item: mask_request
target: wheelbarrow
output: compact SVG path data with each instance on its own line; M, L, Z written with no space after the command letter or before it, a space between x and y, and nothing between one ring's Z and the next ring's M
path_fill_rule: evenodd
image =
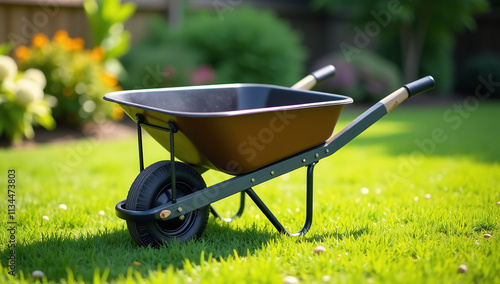
M330 65L312 73L290 88L263 84L230 84L124 91L120 91L106 94L104 99L119 104L127 115L137 123L137 130L140 173L131 185L127 199L116 204L116 215L125 220L132 238L139 246L158 246L175 241L182 242L200 237L207 225L210 212L222 221L231 222L243 213L246 194L250 197L278 231L291 236L300 236L306 234L312 225L313 207L313 174L315 165L322 159L333 154L406 99L434 88L434 78L428 76L403 86L374 105L333 136L334 128L344 106L354 101L349 97L308 90L319 81L334 74L335 68ZM252 187L302 167L307 167L305 225L296 233L288 232L252 188ZM156 162L144 168L142 128L170 153L170 160ZM210 204L240 192L240 208L233 218L224 218ZM208 187L200 174L210 169L220 171L232 175L229 179Z

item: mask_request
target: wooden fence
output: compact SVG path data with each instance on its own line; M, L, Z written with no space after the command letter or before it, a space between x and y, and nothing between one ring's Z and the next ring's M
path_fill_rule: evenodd
M12 41L18 45L20 44L25 45L29 44L31 37L37 33L44 33L50 37L58 30L63 29L67 31L70 37L80 37L84 39L88 47L90 46L88 24L82 6L82 0L0 0L0 43ZM136 0L138 7L137 11L126 23L125 28L132 33L133 40L139 39L140 35L144 33L148 22L147 17L153 14L165 15L168 8L168 0Z

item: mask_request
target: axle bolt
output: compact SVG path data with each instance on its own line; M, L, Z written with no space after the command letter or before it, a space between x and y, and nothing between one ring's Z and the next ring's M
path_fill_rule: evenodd
M180 207L176 210L180 213L183 211L182 207Z

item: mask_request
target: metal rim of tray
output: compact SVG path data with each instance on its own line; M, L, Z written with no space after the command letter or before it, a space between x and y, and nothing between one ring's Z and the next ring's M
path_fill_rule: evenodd
M285 90L291 90L299 92L303 92L336 98L336 100L310 103L296 104L280 106L255 108L247 109L216 112L184 112L167 110L124 101L113 98L115 96L138 91L120 91L109 93L104 96L104 99L116 103L166 114L188 117L220 117L241 115L266 112L279 111L284 111L292 109L299 109L324 106L339 105L343 105L353 103L353 99L346 96L313 91L309 91L297 90L284 87L266 84L237 83L235 84L224 84L208 85L184 87L147 89L141 91L141 93L147 93L160 92L164 90L172 91L199 90L203 89L207 90L211 89L251 87L264 87Z

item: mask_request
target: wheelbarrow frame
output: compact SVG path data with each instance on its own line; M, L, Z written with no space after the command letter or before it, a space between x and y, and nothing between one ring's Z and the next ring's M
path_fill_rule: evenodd
M248 173L242 174L182 197L176 198L175 191L175 169L174 165L175 157L174 139L177 128L173 122L169 121L169 128L160 127L145 122L143 117L137 116L137 123L140 171L144 169L143 147L141 129L143 127L150 127L168 132L170 136L170 145L172 177L172 201L145 211L129 210L125 208L125 201L119 202L116 206L116 215L120 218L131 221L139 222L160 221L170 220L213 203L237 193L241 193L240 208L235 217L242 215L245 200L244 195L246 194L250 197L278 231L291 236L301 236L308 232L312 224L313 208L313 177L315 165L322 159L332 155L393 109L403 101L412 96L434 88L434 80L430 75L414 82L407 84L378 102L359 116L335 135L319 145ZM306 212L305 223L302 229L296 233L289 233L251 187L255 186L302 167L307 167L306 196ZM224 221L229 222L234 218L225 218L219 215L215 209L211 208L213 214Z

